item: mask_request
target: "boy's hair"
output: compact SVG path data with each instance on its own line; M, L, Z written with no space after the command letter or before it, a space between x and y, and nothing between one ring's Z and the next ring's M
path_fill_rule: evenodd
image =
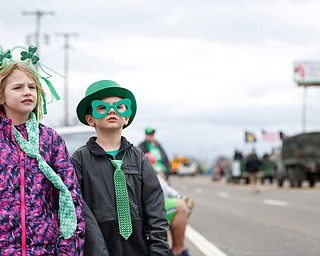
M36 105L33 111L31 112L34 112L38 121L42 116L42 98L41 96L45 94L40 84L39 78L35 70L28 64L24 62L13 62L8 64L1 66L0 73L0 99L4 99L5 86L7 77L16 69L22 71L31 78L35 82L37 91L37 100ZM3 105L0 105L0 112L5 115L6 115Z

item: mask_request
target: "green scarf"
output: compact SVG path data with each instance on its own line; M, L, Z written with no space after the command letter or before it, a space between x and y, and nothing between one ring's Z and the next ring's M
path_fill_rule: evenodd
M39 125L37 124L35 114L31 112L31 117L26 123L27 132L28 132L29 141L23 138L19 131L13 126L13 130L14 136L21 149L30 157L35 158L38 162L38 166L42 172L46 177L54 186L56 188L60 190L59 199L59 229L62 237L66 239L70 238L76 230L77 225L77 221L74 204L69 190L67 188L61 179L46 162L41 156L39 152Z

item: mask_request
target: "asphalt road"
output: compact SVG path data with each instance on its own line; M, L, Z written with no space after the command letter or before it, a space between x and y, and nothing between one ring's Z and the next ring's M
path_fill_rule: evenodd
M305 187L292 189L287 184L282 188L268 184L261 186L261 193L253 194L249 185L239 184L228 184L223 181L213 182L209 176L184 177L170 176L171 185L183 194L190 196L195 202L195 207L189 220L189 224L186 234L186 243L191 256L320 256L320 183L314 188Z

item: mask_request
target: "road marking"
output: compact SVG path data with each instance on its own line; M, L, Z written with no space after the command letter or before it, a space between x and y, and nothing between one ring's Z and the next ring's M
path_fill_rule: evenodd
M271 199L265 199L263 202L266 204L270 205L279 206L287 206L288 204L288 202L284 201L277 200Z
M205 256L228 256L223 252L213 244L210 242L198 232L189 225L187 225L186 230L186 236L199 250L203 252Z
M196 193L201 194L203 193L203 189L201 188L197 188L195 191Z
M218 196L223 198L227 198L230 197L230 194L226 192L218 192Z

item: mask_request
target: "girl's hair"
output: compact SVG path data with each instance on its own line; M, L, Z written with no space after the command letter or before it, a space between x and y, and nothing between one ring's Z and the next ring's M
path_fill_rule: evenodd
M37 91L37 100L36 105L33 111L31 112L34 112L36 116L38 121L42 116L42 94L44 97L44 92L42 88L40 83L39 76L35 70L29 65L27 63L21 62L14 62L9 64L3 65L0 69L0 99L4 99L5 85L6 79L13 71L17 69L24 72L26 74L35 82ZM4 107L0 103L0 112L5 115L6 115Z

